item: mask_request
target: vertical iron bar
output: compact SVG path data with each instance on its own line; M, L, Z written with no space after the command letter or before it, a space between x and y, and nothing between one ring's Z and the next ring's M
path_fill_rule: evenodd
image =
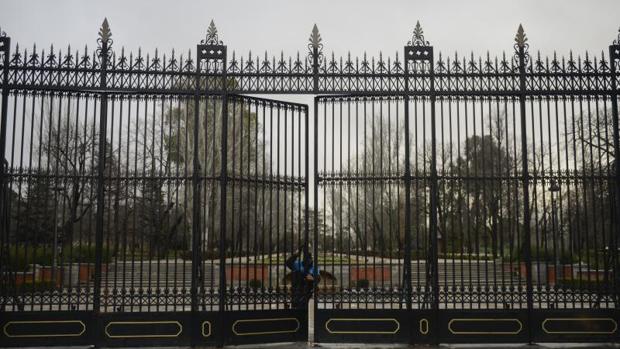
M310 187L309 182L309 151L308 147L309 137L309 120L308 107L304 105L302 112L305 119L304 121L304 139L302 144L301 138L299 141L301 146L303 146L305 155L304 160L304 173L299 172L299 176L304 176L304 225L304 232L303 245L305 249L304 253L308 253L309 237L309 191ZM318 266L318 255L313 252L313 255L316 260L315 262ZM317 278L318 274L312 276ZM301 119L299 126L301 128L301 123ZM318 271L318 267L314 269ZM316 245L316 240L313 244ZM316 303L316 297L314 302ZM300 163L301 165L301 158Z
M8 103L9 94L8 83L9 62L10 52L10 37L0 37L0 50L3 54L2 84L1 105L0 136L0 214L5 215L5 210L5 198L5 183L8 183L8 178L4 178L7 174L8 168L5 168L6 134L7 133ZM8 223L4 221L4 216L0 218L0 238L4 238L6 232L7 235L7 251L8 249L8 228L5 233L4 229Z
M219 274L220 283L219 302L219 307L220 319L224 321L226 298L226 276L225 269L226 257L225 250L226 246L225 242L227 225L226 224L227 210L226 212L227 196L227 185L228 181L227 164L228 140L228 103L226 65L226 50L224 49L222 64L222 79L223 83L222 88L222 128L220 176L221 185L220 192L220 225L219 248L220 267ZM223 346L225 339L225 331L221 330L218 340L218 346ZM243 115L243 111L241 111L241 116ZM233 115L233 118L237 117Z
M323 266L319 266L319 252L318 248L319 242L319 226L318 228L319 220L319 182L318 151L319 132L318 131L318 103L319 97L314 97L314 133L313 142L314 149L313 153L314 171L313 185L314 195L313 201L314 201L314 218L313 246L314 250L313 254L316 259L316 266L314 269L314 283L313 288L314 302L313 306L314 318L314 328L316 329L319 324L317 320L317 313L319 300L318 291L318 269Z
M201 77L201 63L200 50L197 50L196 68L195 77L194 104L193 137L193 160L192 183L192 252L191 279L190 291L191 301L191 318L195 321L198 310L198 276L199 266L201 258L200 253L200 200L201 188L200 173L201 169L199 153L199 129L200 91L201 85L200 81ZM192 344L194 344L195 336L191 336Z
M620 170L618 163L620 156L620 129L618 110L618 99L616 63L620 58L620 38L615 44L609 46L610 59L611 85L611 97L612 115L613 133L614 155L614 179L615 213L616 220L615 229L615 234L610 234L612 276L613 274L612 288L615 294L611 294L616 307L620 301L618 293L620 292L617 287L619 278L618 273L619 269L618 264L618 252L616 244L616 239L620 234L620 224L617 223L620 218Z
M102 267L103 237L104 212L105 206L105 187L104 183L105 175L106 158L107 120L107 105L108 95L106 91L101 94L100 111L98 148L97 197L96 229L95 242L95 266L93 302L93 311L96 315L100 312ZM105 38L101 38L101 47L99 54L101 61L100 89L105 90L107 83L107 70L109 51L109 41ZM103 27L108 25L106 20Z
M528 159L526 117L526 56L527 56L525 40L525 35L521 26L517 35L517 53L519 64L519 94L521 138L522 166L523 206L523 214L524 218L523 223L525 245L523 249L526 266L526 286L527 308L527 325L528 341L532 344L532 321L533 295L531 257L530 234L530 224L531 216L529 204L529 181L530 179L528 165ZM519 41L519 32L522 36L522 41Z

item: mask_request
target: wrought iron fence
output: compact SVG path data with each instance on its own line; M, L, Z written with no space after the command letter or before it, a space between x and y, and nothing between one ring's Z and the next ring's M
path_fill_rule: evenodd
M126 53L113 47L109 25L104 21L95 51L12 49L7 35L0 35L0 58L2 73L1 150L5 164L2 169L2 339L12 345L32 345L51 335L65 341L108 344L237 343L307 339L307 309L297 306L289 258L299 249L314 256L314 336L317 341L463 342L617 340L619 176L615 161L620 151L617 108L620 55L620 36L609 48L609 56L547 57L531 55L523 28L519 26L512 55L496 57L436 57L418 22L402 57L331 57L323 52L323 41L317 27L313 28L306 53L287 57L229 56L213 21L194 55ZM311 118L307 105L247 96L242 94L316 94Z

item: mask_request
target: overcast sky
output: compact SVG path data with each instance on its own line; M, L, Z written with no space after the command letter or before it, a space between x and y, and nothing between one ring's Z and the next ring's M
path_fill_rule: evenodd
M571 49L577 54L583 54L586 50L597 56L608 47L617 36L620 23L620 0L522 0L518 1L498 0L464 0L460 1L422 0L219 0L215 1L157 0L142 1L132 0L0 0L0 27L22 47L31 47L36 41L38 48L48 48L51 43L65 52L67 44L71 44L73 50L80 49L86 44L92 49L96 46L97 34L104 17L108 18L113 36L113 49L119 51L123 46L129 51L153 52L158 47L160 53L169 53L172 48L184 53L191 49L194 56L196 44L204 37L211 18L216 22L221 38L230 50L246 56L249 49L256 55L279 55L282 50L288 56L300 51L303 57L307 51L308 38L314 23L318 25L327 55L333 50L339 56L351 52L353 57L362 55L365 51L371 56L377 56L380 51L392 57L397 53L402 60L404 46L411 36L417 20L421 22L426 38L435 48L435 52L453 55L455 51L467 56L472 52L483 55L490 51L491 55L512 54L515 34L519 24L523 24L529 40L531 52L567 54ZM312 96L270 96L308 104L312 107Z
M377 55L380 50L393 56L397 51L402 56L402 47L410 39L416 20L420 20L427 39L441 52L452 55L455 50L468 55L472 50L483 55L488 49L493 54L512 50L513 38L519 23L523 23L533 51L566 53L572 48L577 54L588 50L599 55L617 35L620 24L620 0L522 0L518 1L494 0L443 1L397 0L368 1L364 0L223 0L213 1L157 0L141 1L119 0L92 1L76 0L3 0L0 6L0 27L22 46L30 46L36 42L39 47L46 47L53 43L58 49L70 44L75 48L95 45L98 28L105 16L110 22L115 48L125 47L134 51L139 47L149 52L158 47L161 52L195 50L195 45L205 34L210 20L214 19L223 40L231 50L245 53L249 50L262 55L266 49L270 55L278 55L282 49L288 56L298 51L305 52L308 37L313 24L317 22L327 52L360 54L367 50L369 55Z

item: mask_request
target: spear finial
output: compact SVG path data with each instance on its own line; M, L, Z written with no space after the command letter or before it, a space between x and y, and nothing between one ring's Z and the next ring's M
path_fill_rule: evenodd
M207 30L206 38L200 42L203 44L210 45L223 45L223 43L219 38L218 30L213 20L214 19L212 19Z
M100 39L102 43L109 43L110 40L112 35L107 18L104 18L104 20L101 27L99 31L99 39Z
M430 46L429 42L425 40L423 30L420 24L419 20L418 20L414 29L412 39L406 44L409 46Z
M523 48L528 40L528 39L524 31L522 24L519 24L519 25L516 36L515 37L515 41L518 47Z
M320 46L322 46L322 39L317 26L318 25L314 24L309 40L310 44L313 48L319 49Z

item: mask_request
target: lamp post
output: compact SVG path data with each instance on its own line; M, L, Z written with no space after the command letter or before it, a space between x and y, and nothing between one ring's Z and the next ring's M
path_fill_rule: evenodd
M549 190L551 194L552 206L552 218L553 240L553 247L555 262L555 279L556 285L560 275L560 264L558 252L557 247L557 220L556 197L557 193L560 191L560 187L558 183L555 179L551 179ZM561 249L563 248L563 244L562 237L560 237L562 246Z

